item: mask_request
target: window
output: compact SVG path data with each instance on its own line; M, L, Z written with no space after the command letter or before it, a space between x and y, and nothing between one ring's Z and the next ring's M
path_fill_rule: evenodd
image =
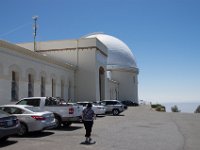
M136 80L134 75L133 78L133 82L136 83Z
M18 82L17 73L14 71L12 71L12 75L11 88L11 100L14 101L18 100Z
M61 96L63 99L64 95L64 82L65 81L61 80Z
M24 111L22 109L13 107L2 107L1 109L6 112L10 114L22 114Z
M35 107L40 106L40 99L24 99L22 100L16 104L20 104L19 105L21 104L22 105L30 105Z
M21 114L25 111L19 108L15 108L13 107L11 108L12 114Z
M113 102L111 101L106 101L106 105L113 105Z
M28 97L33 97L34 93L33 95L34 91L34 83L33 76L30 74L28 74Z
M58 101L56 101L56 99L50 97L46 99L45 102L45 106L57 106L58 105Z
M45 77L41 77L41 96L44 97L45 95Z
M52 79L52 97L55 97L56 85L55 87L56 83L55 85L55 81L56 80Z
M71 99L71 82L69 80L68 93L68 99Z

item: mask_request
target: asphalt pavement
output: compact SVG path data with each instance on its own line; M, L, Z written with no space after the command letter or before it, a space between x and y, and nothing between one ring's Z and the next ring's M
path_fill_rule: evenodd
M97 142L92 145L84 145L80 143L84 140L85 131L82 123L72 124L71 128L62 128L55 130L47 130L43 132L30 134L25 137L11 137L6 143L0 144L0 148L4 150L49 150L88 150L92 149L99 150L198 150L200 147L200 114L178 113L172 113L156 112L151 110L149 106L141 106L137 107L131 107L120 115L118 116L113 116L111 115L98 117L95 121L92 133L92 138Z

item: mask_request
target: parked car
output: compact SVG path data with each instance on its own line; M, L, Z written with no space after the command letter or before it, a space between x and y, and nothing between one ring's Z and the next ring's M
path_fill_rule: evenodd
M9 137L10 136L14 134L17 134L20 126L20 124L16 116L11 115L1 110L0 111L0 142L2 142L8 139Z
M139 106L139 104L135 102L128 100L123 100L125 101L121 101L121 103L127 106Z
M107 113L112 113L114 115L118 115L125 110L125 105L120 102L121 101L115 100L105 100L101 101L97 102L97 103L102 105L105 106L106 112Z
M71 102L66 104L68 106L78 106L81 107L79 106L83 107L82 106L76 103L74 103Z
M139 105L145 105L146 102L143 100L139 100Z
M71 122L76 122L80 120L82 114L83 108L82 106L68 105L67 106L67 102L60 101L59 99L52 97L30 97L28 98L24 98L17 102L16 104L19 105L17 104L26 105L30 105L39 108L43 111L48 111L53 112L56 120L56 126L59 127L63 124L65 126L69 126L73 123Z
M105 107L101 105L97 104L93 104L92 107L93 110L96 115L104 115L106 111ZM92 103L90 102L78 102L76 103L83 106L83 108L87 107L88 103Z
M10 114L17 116L17 117L20 122L20 128L18 132L18 135L22 136L29 132L40 131L47 129L54 128L56 125L54 114L51 112L45 111L41 111L40 109L32 107L33 106L23 105L2 105L1 107L0 105L0 110L4 111Z

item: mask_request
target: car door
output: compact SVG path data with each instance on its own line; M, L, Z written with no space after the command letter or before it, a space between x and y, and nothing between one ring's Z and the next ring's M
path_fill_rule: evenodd
M113 108L113 102L111 101L106 101L106 106L105 104L106 108L107 113L108 112L112 112Z

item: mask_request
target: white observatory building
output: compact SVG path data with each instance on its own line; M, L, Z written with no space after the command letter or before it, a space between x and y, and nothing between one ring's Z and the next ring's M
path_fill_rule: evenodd
M0 104L4 104L17 101L18 100L25 97L40 96L48 96L61 97L67 100L71 98L72 102L79 101L98 101L107 99L130 100L138 103L138 77L139 69L138 69L132 52L126 44L117 38L103 33L94 33L82 37L78 39L36 42L36 50L34 50L34 43L26 43L14 44L3 41L0 41Z

